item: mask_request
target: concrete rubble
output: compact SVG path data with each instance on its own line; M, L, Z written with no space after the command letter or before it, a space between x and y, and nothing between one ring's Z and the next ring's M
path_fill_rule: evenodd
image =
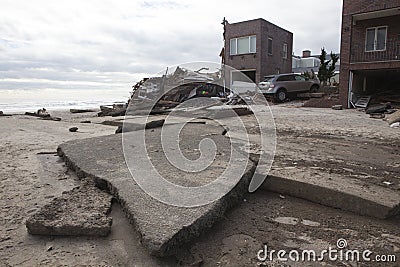
M386 119L387 121L390 125L396 123L396 122L400 122L400 110L397 110L397 111L393 113L388 115Z
M400 211L400 193L394 186L388 187L382 186L382 180L398 176L396 169L391 167L387 162L391 162L395 165L398 160L396 146L378 143L373 135L360 126L356 125L367 138L354 137L354 133L348 134L353 138L341 137L331 131L338 126L331 127L320 124L311 123L312 119L318 120L320 116L329 121L337 123L343 121L338 116L344 119L351 115L344 113L337 115L337 111L332 110L320 115L317 109L302 112L304 121L308 124L302 123L302 127L294 128L300 118L296 116L296 109L287 117L278 117L279 128L277 145L273 165L268 177L263 184L263 189L308 200L320 204L352 212L356 214L385 219L398 215ZM396 136L385 136L370 125L370 131L377 133L379 140L390 140ZM283 129L282 124L288 124L291 126ZM246 139L246 136L234 136L238 138ZM371 146L375 147L371 153Z
M308 200L320 204L352 212L356 214L374 217L381 219L387 219L400 213L400 198L399 194L381 186L371 185L367 186L356 179L352 179L339 175L331 174L322 172L317 174L306 169L295 168L297 169L283 169L272 171L266 181L263 185L263 189Z
M37 212L27 219L26 224L29 233L33 235L50 235L73 236L107 236L111 230L112 218L108 215L111 209L112 196L107 193L100 190L93 185L84 184L69 191L64 192L62 196L54 198L50 203L44 206Z

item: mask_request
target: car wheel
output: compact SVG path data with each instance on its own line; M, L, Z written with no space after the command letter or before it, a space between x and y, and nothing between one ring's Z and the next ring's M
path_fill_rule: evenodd
M284 89L279 89L276 94L276 100L279 102L284 102L286 100L287 96L286 90Z
M310 92L313 93L317 92L319 88L319 86L317 85L312 85L310 89Z

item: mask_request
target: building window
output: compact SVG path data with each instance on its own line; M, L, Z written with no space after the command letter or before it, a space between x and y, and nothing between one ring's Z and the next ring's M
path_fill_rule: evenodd
M369 52L372 51L381 51L386 50L387 27L388 26L381 26L383 27L379 27L367 28L366 33L366 40L365 51Z
M288 48L286 43L284 43L283 46L283 57L282 55L283 59L287 59L288 53Z
M230 42L230 55L234 55L252 53L256 53L256 36L246 36L248 37L235 38L231 39Z
M273 42L272 38L268 38L268 54L271 55L272 55L272 50L273 52L272 46Z
M234 55L237 54L237 39L231 39L230 42L230 55Z

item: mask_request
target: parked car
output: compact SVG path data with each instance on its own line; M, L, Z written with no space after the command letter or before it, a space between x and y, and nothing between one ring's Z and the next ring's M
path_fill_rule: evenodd
M287 98L288 94L294 93L309 92L315 92L320 86L319 80L311 80L301 75L292 73L290 74L282 74L276 75L266 76L263 81L259 83L259 88L265 96L270 96L274 97L277 101L282 102Z

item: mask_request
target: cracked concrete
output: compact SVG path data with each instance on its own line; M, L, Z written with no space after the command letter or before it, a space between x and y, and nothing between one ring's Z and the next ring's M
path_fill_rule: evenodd
M316 173L306 169L295 168L297 169L280 169L272 171L261 188L271 191L304 199L327 206L337 208L355 213L361 215L365 215L382 219L386 219L399 214L400 206L400 198L399 193L387 188L380 186L363 184L359 180L353 179L340 175L321 172Z
M111 196L105 192L100 190L93 185L84 184L69 191L63 192L62 196L54 198L50 203L44 206L37 212L28 218L26 222L26 226L30 234L37 235L54 235L77 236L81 235L90 236L107 236L111 230L112 218L108 216L111 209Z
M59 155L63 157L69 167L76 171L77 175L81 177L90 177L101 187L106 188L121 204L132 225L136 228L140 235L142 244L154 255L162 256L173 254L176 250L211 226L222 217L225 211L237 203L242 197L246 191L255 167L253 162L248 161L248 157L245 153L241 153L241 160L247 161L247 166L238 184L227 194L220 199L208 205L191 208L186 208L171 206L156 200L145 193L133 179L127 167L122 150L122 144L121 135L112 135L103 137L72 141L61 144L58 149ZM213 164L203 171L196 174L180 171L170 166L163 153L158 153L162 148L159 139L161 128L146 130L146 144L148 144L149 157L157 163L157 170L168 180L176 184L190 187L204 185L214 180L229 163L231 148L228 137L222 135L223 128L219 127L201 124L187 124L180 136L180 146L184 148L186 157L198 158L198 142L206 135L214 140L217 145L217 155ZM135 132L124 133L134 137Z

